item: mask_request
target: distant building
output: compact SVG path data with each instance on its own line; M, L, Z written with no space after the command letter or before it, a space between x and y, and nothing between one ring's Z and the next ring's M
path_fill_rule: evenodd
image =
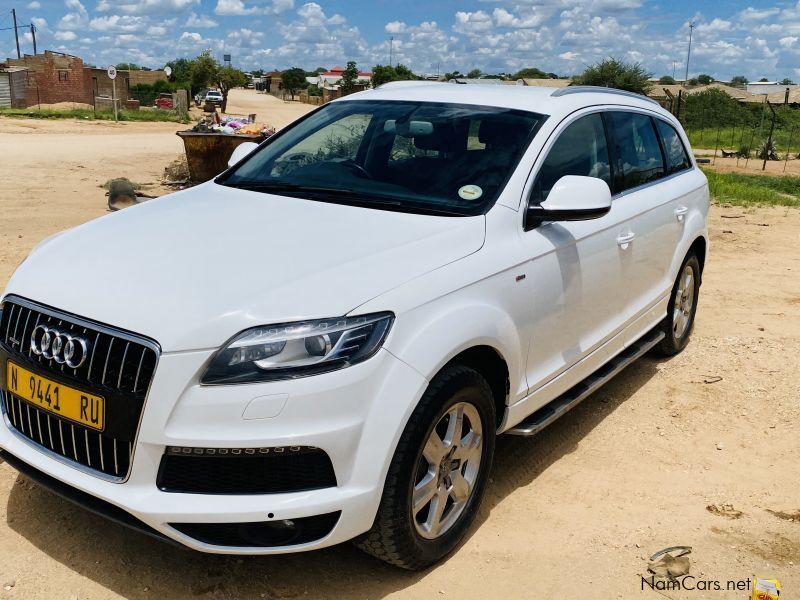
M25 55L21 58L17 59L8 58L5 62L6 68L18 67L26 69L27 75L25 100L27 106L65 102L92 104L91 79L90 70L85 67L83 61L79 57L51 51L46 51L42 54L32 55Z
M107 74L107 69L86 66L80 57L48 50L41 54L25 55L19 59L7 58L4 64L0 64L0 70L24 70L27 74L26 78L24 100L26 106L33 106L38 104L75 103L94 105L98 99L110 99L112 95L112 83ZM131 86L142 84L151 85L158 81L167 80L166 74L162 70L150 71L139 70L135 71L119 70L115 81L117 99L123 104L129 98Z
M342 78L345 70L342 66L335 66L330 71L320 74L316 77L307 77L306 79L310 85L315 85L323 89L334 90L338 90ZM355 83L363 88L369 86L373 74L370 72L359 72Z
M800 85L792 84L781 84L777 82L754 82L746 84L746 91L752 94L763 95L778 93L785 93L786 89L792 90L800 88Z

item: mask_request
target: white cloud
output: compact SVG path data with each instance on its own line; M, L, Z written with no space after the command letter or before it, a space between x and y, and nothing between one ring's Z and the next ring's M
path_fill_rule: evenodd
M59 29L68 30L81 29L87 26L89 20L88 13L82 3L78 0L65 0L64 4L70 12L66 13L60 20L58 25Z
M294 0L271 0L269 6L260 6L256 5L248 6L241 0L218 0L214 13L223 16L243 16L257 14L261 14L278 15L294 8Z
M27 4L27 8L33 10L37 10L41 8L41 3L35 0Z
M492 18L482 10L474 12L459 11L455 13L455 24L453 28L455 31L469 35L483 33L490 31L493 27Z
M782 47L787 48L791 48L797 43L800 38L796 36L789 36L778 39L779 43Z
M187 19L184 27L207 28L213 28L218 26L218 23L209 17L205 15L199 14L192 12Z
M54 34L55 39L62 41L70 41L74 40L78 37L74 32L70 31L59 31Z
M143 31L147 26L147 19L144 17L125 15L111 15L109 16L93 18L89 23L89 29L94 31L103 32L123 32L127 33Z
M98 12L107 12L112 11L127 14L138 14L142 15L151 14L158 14L182 12L200 4L200 0L143 0L135 1L124 0L120 2L119 0L99 0L97 7Z

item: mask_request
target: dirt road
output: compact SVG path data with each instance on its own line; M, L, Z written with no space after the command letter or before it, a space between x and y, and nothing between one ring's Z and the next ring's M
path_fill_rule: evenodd
M745 580L753 576L781 578L786 597L795 597L800 589L800 500L797 481L800 444L800 210L727 208L716 206L711 212L712 252L703 283L696 331L687 351L671 360L642 359L537 439L500 439L493 476L478 522L463 545L446 563L421 574L404 573L367 557L348 545L310 554L255 558L206 556L170 547L101 520L36 487L3 464L0 470L0 598L50 599L171 598L603 598L665 597L641 587L647 556L668 545L690 545L694 581L719 581L724 591L668 591L665 598L750 598L746 592L724 592L728 580ZM0 195L0 288L31 246L47 235L105 213L101 183L116 175L151 183L180 149L174 125L40 122L0 120L0 146L15 149L4 157L4 185ZM706 506L732 504L736 512L711 513Z

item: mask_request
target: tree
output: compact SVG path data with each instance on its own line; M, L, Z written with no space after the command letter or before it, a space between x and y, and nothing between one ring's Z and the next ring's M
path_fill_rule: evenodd
M514 80L523 79L539 79L550 78L548 74L544 72L537 68L524 68L519 71L515 74L510 77Z
M223 97L221 110L224 114L226 112L228 96L230 90L236 87L244 87L250 79L240 70L230 66L225 66L218 69L215 75L214 79Z
M294 67L283 72L281 76L283 88L290 92L293 101L296 93L300 90L308 87L308 83L306 80L305 70L298 67Z
M184 83L189 86L191 79L191 71L192 61L185 58L180 58L167 62L166 64L172 71L168 79L173 82L179 82Z
M474 79L481 78L482 74L481 70L477 68L474 68L468 72L466 77L469 79Z
M770 81L765 77L763 77L759 79L760 84L761 83L764 83Z
M793 81L789 78L785 78L779 83L782 85L795 85L794 81Z
M339 84L339 87L343 94L348 94L353 92L357 83L359 73L355 61L348 61Z
M464 76L460 71L456 70L452 72L445 73L445 80L447 80L463 78Z
M707 85L713 82L715 80L709 75L705 74L702 74L698 75L697 80L701 85Z
M687 83L690 86L698 86L700 82L699 81L697 78L692 78L688 80Z
M120 63L116 65L116 69L119 70L137 71L142 70L141 66L134 63Z
M732 86L745 86L749 81L745 76L741 75L737 75L732 78L730 82Z
M220 67L219 63L212 55L210 50L205 50L195 59L191 61L190 72L190 82L192 94L196 94L206 88L213 82Z
M379 65L375 65L372 70L371 86L375 87L391 81L414 80L418 78L409 68L399 63L397 66Z
M658 82L661 85L676 85L676 81L672 76L666 75L660 78Z
M646 95L651 86L649 79L652 74L644 70L640 63L627 63L612 57L587 67L584 73L575 78L575 82L580 85L590 85L616 88Z

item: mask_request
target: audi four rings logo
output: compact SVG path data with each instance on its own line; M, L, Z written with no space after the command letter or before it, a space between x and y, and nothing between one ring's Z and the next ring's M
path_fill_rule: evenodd
M39 325L31 332L30 347L34 355L40 355L45 358L54 360L57 364L65 364L71 368L77 369L84 363L88 355L89 346L87 341L81 337L62 332L56 329L51 329L44 325Z

